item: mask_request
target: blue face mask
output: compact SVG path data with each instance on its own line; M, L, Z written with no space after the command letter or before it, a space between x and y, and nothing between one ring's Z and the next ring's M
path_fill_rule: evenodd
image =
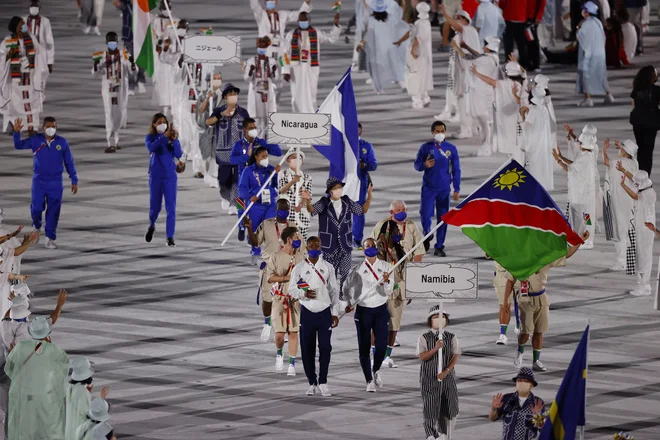
M378 249L375 247L371 247L369 248L365 248L364 251L365 256L372 258L377 256L378 254Z
M318 258L321 256L322 252L321 250L317 250L309 249L308 252L308 256L311 258Z
M24 34L26 34L28 32L28 28L27 24L23 23L21 28L21 32Z
M401 234L396 234L392 236L392 242L398 244L401 240Z
M405 221L407 217L407 212L403 211L395 214L393 216L396 221L401 222Z
M278 219L285 220L287 219L289 215L289 211L285 210L277 210L276 212L276 216Z
M107 43L107 45L109 50L112 51L116 50L118 46L118 43L113 41L111 41Z
M309 28L309 21L299 21L299 27L304 30Z
M257 48L257 53L260 55L265 55L267 54L267 50L269 49L265 48Z
M293 240L291 245L293 249L297 249L300 248L302 242L300 241L302 240Z
M276 3L275 1L271 0L270 0L266 2L266 8L269 10L271 10L275 9Z

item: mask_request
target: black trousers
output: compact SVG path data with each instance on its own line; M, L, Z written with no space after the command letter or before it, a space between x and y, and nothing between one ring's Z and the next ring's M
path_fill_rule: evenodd
M537 28L537 24L532 24L531 28L533 36L533 40L528 42L527 46L528 56L528 70L531 71L538 69L540 66L540 46L538 38Z
M378 307L372 308L362 307L358 305L356 308L354 319L356 326L358 339L359 359L367 384L373 380L372 369L370 359L371 335L373 330L375 341L375 352L374 357L373 372L379 371L385 357L389 334L389 330L390 314L386 303Z
M331 355L332 315L330 307L320 312L316 313L309 311L305 306L301 305L300 325L299 330L300 344L304 370L307 378L310 385L318 385L327 383L327 379ZM317 340L319 349L319 374L317 379L316 370L316 346Z
M528 42L525 36L525 32L527 25L525 22L513 22L507 21L504 36L504 48L507 59L514 49L514 42L518 49L519 56L518 57L518 63L527 70L529 66L528 49Z
M650 177L652 167L654 146L657 133L657 128L651 126L636 124L633 125L633 130L638 149L637 158L640 170L646 170Z

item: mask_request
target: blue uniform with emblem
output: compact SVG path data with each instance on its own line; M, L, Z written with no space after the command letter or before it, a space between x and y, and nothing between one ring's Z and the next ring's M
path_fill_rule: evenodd
M424 236L431 230L433 214L435 209L438 223L444 214L448 212L450 203L451 186L454 192L460 192L461 172L458 152L456 147L445 140L441 144L434 140L423 144L419 150L414 165L416 170L424 173L421 191L420 214ZM435 249L444 249L444 243L448 226L444 223L437 231ZM436 164L431 168L426 168L425 162L432 155Z
M13 138L15 149L20 150L32 150L34 158L33 170L31 214L33 225L36 229L40 229L42 225L42 214L46 209L45 235L52 240L56 240L56 231L59 219L63 195L63 172L65 167L73 185L79 184L72 154L67 140L63 136L55 135L49 143L46 139L45 134L36 134L22 141L19 133L14 131Z
M230 156L230 164L238 166L238 175L239 183L243 172L247 166L250 157L248 153L250 142L244 137L234 143ZM282 155L282 151L279 145L275 144L268 144L266 140L259 138L255 138L253 142L253 150L258 147L264 147L270 155L278 157ZM243 210L239 209L237 214L239 218L243 215ZM244 230L245 227L242 222L239 225L239 230ZM246 206L249 203L245 200Z
M278 195L277 185L278 179L277 173L275 174L264 190L262 194L248 213L252 226L252 230L256 231L261 223L265 220L276 216L276 202ZM262 167L255 163L246 167L240 177L238 188L238 197L245 201L247 207L252 197L257 195L261 187L275 169L271 164L266 167ZM253 248L252 255L258 255L262 254L260 248Z
M358 175L360 182L360 188L358 204L362 205L366 202L368 187L371 181L369 172L376 170L378 165L372 144L360 138L359 141L359 152ZM365 222L365 215L353 215L353 227L352 231L354 241L361 244L363 239L363 234ZM365 163L365 168L360 167L360 163Z
M176 217L176 201L178 180L175 159L180 159L183 154L179 139L172 141L163 134L148 134L145 139L146 146L151 155L149 169L150 209L149 213L150 225L154 227L162 207L162 201L165 200L166 216L166 238L174 238Z

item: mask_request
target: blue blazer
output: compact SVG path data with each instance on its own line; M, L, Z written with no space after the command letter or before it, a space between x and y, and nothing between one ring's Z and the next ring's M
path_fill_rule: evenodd
M172 141L163 134L150 134L145 137L145 144L151 155L149 168L149 172L152 177L165 178L177 177L175 158L180 159L183 155L179 139Z
M265 168L253 163L252 165L246 167L239 179L238 192L238 197L244 201L247 206L249 203L249 199L257 194L259 190L269 176L275 169L272 165L269 165ZM271 201L270 205L274 205L277 201L278 193L277 189L278 175L275 174L269 185L263 191L270 191ZM261 195L260 200L256 203L261 203Z
M341 197L342 205L342 209L340 213L336 213L332 202L329 195L326 195L313 205L314 209L313 214L318 215L319 221L319 236L324 254L332 254L338 251L345 253L351 253L353 246L352 223L352 214L357 215L363 215L363 210L362 205L356 203L345 195Z

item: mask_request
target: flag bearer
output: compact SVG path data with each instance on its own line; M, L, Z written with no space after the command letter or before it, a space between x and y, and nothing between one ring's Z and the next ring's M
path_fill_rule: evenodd
M371 183L371 178L369 173L376 170L378 165L372 144L366 141L362 137L362 124L358 123L359 147L359 162L358 177L360 180L359 204L364 204L366 201L368 188ZM353 215L353 237L355 245L358 249L361 248L364 233L365 215Z

